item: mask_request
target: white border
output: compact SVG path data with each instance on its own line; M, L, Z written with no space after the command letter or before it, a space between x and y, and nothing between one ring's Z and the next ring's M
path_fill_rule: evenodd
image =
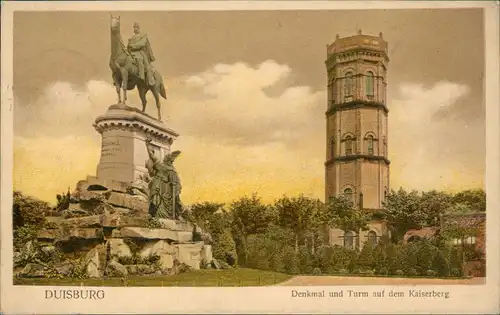
M491 314L499 312L499 219L500 163L499 93L497 89L500 85L499 74L499 8L496 2L434 2L352 1L346 2L334 1L189 1L161 2L157 1L125 2L80 2L2 2L1 31L2 48L1 71L2 86L1 101L1 217L1 278L0 311L8 314L37 313L140 313L358 313L422 313ZM45 300L44 291L47 287L12 287L12 217L13 121L13 94L12 90L13 72L13 11L39 11L94 11L225 10L276 10L415 9L419 8L484 8L486 52L485 88L486 114L486 184L488 215L487 226L487 284L474 286L423 286L414 288L441 290L451 292L451 298L446 300L406 298L398 299L382 299L366 298L362 300L348 299L305 299L291 298L292 287L239 288L105 288L107 298L98 301L58 300ZM335 287L304 287L301 289L318 290L353 289L371 291L396 289L392 286L339 286ZM396 288L403 291L412 287L400 286Z

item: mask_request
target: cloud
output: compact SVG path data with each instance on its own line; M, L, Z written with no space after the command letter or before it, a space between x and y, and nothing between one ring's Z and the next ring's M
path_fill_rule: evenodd
M464 99L471 92L468 86L451 82L438 82L432 86L427 88L420 84L401 84L395 96L390 100L389 105L391 110L389 114L389 151L392 162L391 167L391 184L392 188L404 187L418 190L439 189L459 190L474 187L482 187L483 181L485 147L484 130L484 122L472 119L468 122L461 120L455 120L448 115L438 115L442 112L446 113L456 102Z
M256 191L267 201L271 201L283 194L293 195L298 193L323 198L324 190L325 124L326 91L313 91L310 87L283 84L294 74L289 67L272 61L267 61L254 67L243 63L215 65L206 71L176 78L166 78L168 101L162 100L162 111L168 125L181 134L174 147L184 152L176 162L183 184L182 199L187 203L206 200L225 202ZM92 127L94 119L105 112L108 106L116 102L116 90L108 82L90 81L84 87L62 82L51 84L33 104L15 104L15 134L14 187L29 194L54 202L56 194L76 185L77 181L95 173L99 158L100 136ZM391 186L420 189L452 189L470 186L481 187L484 155L484 127L476 122L468 125L435 114L463 99L469 92L467 87L451 82L440 82L431 87L414 84L401 84L395 95L389 94L389 149L391 161ZM149 94L147 112L156 115L153 99ZM129 104L140 104L135 91L130 93Z
M184 92L179 100L174 101L172 116L172 123L183 129L185 133L211 141L221 141L227 144L254 145L270 142L284 142L288 145L294 145L308 134L317 132L321 128L316 121L324 119L324 92L313 92L309 86L289 86L271 96L266 90L276 86L291 75L291 69L284 65L280 65L272 61L267 61L254 68L242 63L237 63L232 65L222 64L216 65L204 72L192 75L184 79L180 84L184 84Z
M183 198L187 203L199 200L226 201L244 194L259 192L266 200L271 201L283 193L295 194L301 192L318 197L323 197L323 148L324 138L322 124L324 117L322 98L325 94L316 92L305 86L293 86L285 88L271 96L266 92L267 88L277 85L291 74L291 69L285 65L280 65L272 61L267 61L254 68L242 63L230 65L219 64L204 72L166 81L169 100L163 102L163 112L167 119L166 123L182 135L173 145L184 152L178 160L178 168L183 180ZM53 201L56 194L89 175L94 175L99 157L100 137L92 126L94 119L105 112L108 106L116 102L116 92L110 84L102 81L90 81L84 87L62 82L53 83L33 104L16 104L15 123L15 187L36 196ZM148 113L155 115L154 101L149 94ZM129 104L139 104L135 91L130 93Z

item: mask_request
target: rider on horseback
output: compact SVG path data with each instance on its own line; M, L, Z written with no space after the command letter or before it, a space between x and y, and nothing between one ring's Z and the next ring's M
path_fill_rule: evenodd
M140 32L140 27L139 23L135 22L133 27L134 29L134 35L129 39L128 44L128 50L130 51L137 63L139 74L140 79L147 83L150 86L154 86L155 83L154 74L151 63L155 60L147 34ZM147 78L147 81L144 79Z

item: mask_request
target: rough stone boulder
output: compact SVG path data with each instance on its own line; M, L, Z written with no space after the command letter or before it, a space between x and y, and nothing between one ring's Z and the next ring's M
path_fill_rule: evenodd
M115 260L111 260L107 265L106 267L105 274L110 277L126 277L128 274L127 268Z
M104 269L106 262L106 247L101 244L90 250L85 257L84 262L86 273L89 278L101 278L104 274Z
M18 276L30 278L41 278L46 277L46 276L50 270L50 268L41 264L33 263L29 263L19 272Z
M176 247L161 239L160 241L149 243L140 251L139 255L142 259L152 256L159 256L159 261L160 267L162 272L168 272L173 266L174 259L177 257L177 251Z
M132 253L129 247L124 241L123 239L110 239L108 240L109 254L113 257L117 257L122 258L120 257L125 257L129 258L132 257Z
M156 271L154 267L150 265L142 264L138 264L134 265L128 265L124 266L126 267L129 274L130 275L147 275L154 274Z
M151 240L168 240L181 243L190 242L192 241L192 232L188 231L174 231L166 229L156 229L136 227L125 227L120 229L121 237L126 238L148 239Z
M148 201L146 197L141 195L132 195L124 193L111 192L107 200L108 203L114 206L128 209L133 211L142 212L146 212L147 214L148 208Z

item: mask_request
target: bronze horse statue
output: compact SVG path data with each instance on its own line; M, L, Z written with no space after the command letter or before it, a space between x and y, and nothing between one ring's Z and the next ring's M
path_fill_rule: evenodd
M161 120L161 108L160 95L165 99L167 99L166 93L161 74L155 69L153 70L155 83L151 86L139 77L139 70L136 59L132 55L127 49L123 43L120 28L120 17L111 16L111 53L109 65L111 69L113 81L118 95L118 104L126 104L127 96L127 90L133 90L136 86L142 103L142 111L145 112L147 102L146 95L148 91L152 92L155 99L158 112L158 120Z

